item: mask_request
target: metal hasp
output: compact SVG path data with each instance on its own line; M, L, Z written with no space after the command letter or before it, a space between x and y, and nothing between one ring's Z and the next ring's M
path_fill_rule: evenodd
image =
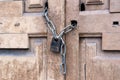
M63 35L71 31L75 28L77 27L77 21L75 20L71 20L71 24L67 26L58 34L57 33L56 28L52 21L49 19L48 14L48 2L45 3L44 17L47 23L48 27L52 33L53 37L51 42L51 46L50 50L54 53L60 53L62 61L62 63L60 65L60 70L63 75L66 75L66 46L65 42L63 38Z

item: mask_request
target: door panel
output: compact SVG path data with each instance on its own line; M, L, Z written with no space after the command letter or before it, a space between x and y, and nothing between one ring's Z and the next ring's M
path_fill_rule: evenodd
M110 12L120 12L120 6L119 8L120 1L118 0L110 0Z
M39 7L37 8L42 7L45 5L41 3L44 1L40 0L28 0L29 9L30 8L34 8Z
M44 38L30 38L30 48L27 50L21 49L23 50L11 50L13 49L9 50L0 50L0 66L1 64L0 69L0 80L27 80L46 80L46 65L45 67L46 63L46 39Z
M109 7L109 0L80 0L80 4L82 3L86 4L85 5L85 11L89 11L100 10L107 10ZM80 9L81 9L81 5L80 5Z
M66 24L69 24L69 22L71 19L75 19L78 21L78 25L77 29L73 31L73 32L66 35L67 53L67 57L68 63L67 61L68 69L67 79L70 80L70 78L73 80L119 80L120 66L120 60L119 37L120 29L119 31L119 26L120 14L114 12L119 12L119 8L117 0L108 0L101 0L105 4L99 5L95 4L91 4L90 1L97 1L99 0L66 0ZM86 4L85 5L84 7L82 4L82 9L87 8L86 9L82 11L78 10L81 8L81 4L80 6L78 5L82 3ZM70 74L75 73L75 75L73 75ZM110 13L112 12L112 9L114 13ZM79 46L78 44L79 42Z
M29 47L29 42L28 35L26 34L0 34L0 50L1 48L4 49L28 49ZM14 44L14 45L13 46L13 44Z
M114 80L112 79L116 80L119 80L119 75L120 67L119 63L120 65L120 52L118 51L103 51L102 48L102 44L101 46L102 39L100 38L84 38L80 39L80 47L81 45L80 50L80 74L81 72L80 76L80 80L85 80L83 79L90 80Z
M50 49L51 40L53 36L49 30L47 30L47 25L43 15L44 8L46 0L1 0L0 3L0 50L0 80L63 80L65 79L63 75L60 73L60 69L61 59L59 54L57 55L51 52ZM48 13L50 18L54 23L57 29L58 34L64 27L65 25L65 0L48 0L49 9L49 13Z
M46 34L47 33L46 26L43 16L41 14L37 15L39 14L33 14L23 13L25 14L21 17L3 17L5 16L0 17L0 33L14 33L15 35L15 33L19 34L23 33L32 34Z
M22 0L24 1L23 4L24 2L24 7L25 7L24 11L30 13L34 12L34 13L38 12L42 12L44 9L44 5L46 1L47 0Z
M23 12L23 9L22 5L23 7L23 2L21 1L6 1L2 0L4 1L0 1L0 6L1 4L0 11L0 18L2 16L6 17L4 16L10 16L8 17L12 16L13 17L14 16L19 17L17 16L22 16ZM9 10L9 11L8 12L8 10Z

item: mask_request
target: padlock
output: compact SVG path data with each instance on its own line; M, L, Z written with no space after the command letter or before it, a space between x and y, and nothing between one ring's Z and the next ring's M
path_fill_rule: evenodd
M55 53L60 53L62 42L63 41L59 38L57 38L57 39L53 37L51 43L51 45L50 50Z

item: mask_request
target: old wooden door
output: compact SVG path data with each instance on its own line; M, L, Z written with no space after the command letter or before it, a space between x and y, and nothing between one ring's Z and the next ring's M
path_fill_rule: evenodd
M50 45L52 35L51 32L47 31L47 26L45 21L43 17L44 3L47 1L45 0L1 0L0 3L0 80L64 80L63 74L62 76L59 69L59 65L61 62L60 56L58 55L53 54L49 49L50 49L49 45ZM65 13L64 15L65 9L65 0L48 0L49 8L49 12L50 20L51 18L57 27L58 32L64 27L65 21Z
M67 75L66 79L69 80L120 80L120 23L120 7L119 5L120 1L118 0L66 0L66 24L68 24L70 20L75 19L78 21L78 28L74 31L66 36L67 52Z
M120 36L119 38L120 32L120 7L119 5L120 1L116 0L48 0L49 8L49 15L50 19L54 22L57 27L58 34L64 27L66 23L66 25L70 24L70 20L78 20L78 27L74 31L69 33L65 35L65 40L67 47L67 53L66 57L67 67L67 73L65 78L62 74L61 75L59 66L61 62L61 58L59 54L53 54L50 50L50 46L52 35L50 31L46 29L47 25L43 17L44 4L47 0L1 0L0 3L0 80L66 80L119 80L120 74L119 75L120 69Z

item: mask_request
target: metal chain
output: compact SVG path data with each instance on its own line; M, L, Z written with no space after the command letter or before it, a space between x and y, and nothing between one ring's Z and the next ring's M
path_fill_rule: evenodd
M55 38L59 39L57 38L61 39L62 43L60 52L62 60L62 62L60 66L60 69L61 73L65 75L66 73L66 45L62 37L63 37L63 35L69 32L75 28L76 26L76 21L74 25L74 21L71 25L69 25L63 29L60 33L60 34L57 35L56 30L56 28L52 21L49 19L48 14L48 2L45 3L44 17L47 23L48 27L52 33L54 38Z
M62 37L61 36L62 43L61 48L61 52L60 52L62 60L62 62L60 66L60 70L63 75L67 74L66 73L66 46L64 41Z
M57 34L56 33L56 28L52 21L49 19L48 14L48 2L45 3L44 16L47 23L48 27L52 33L54 35L52 36L56 38Z
M63 29L58 36L58 38L62 37L63 35L73 30L76 26L72 25L69 25Z

